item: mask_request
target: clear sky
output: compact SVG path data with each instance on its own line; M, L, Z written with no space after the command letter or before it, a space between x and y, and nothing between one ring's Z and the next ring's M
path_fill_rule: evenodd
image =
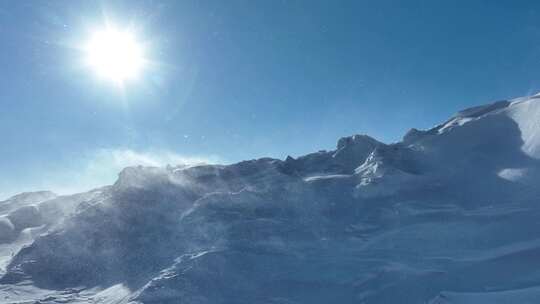
M529 94L540 89L540 3L536 1L315 1L252 1L110 1L106 2L76 1L14 1L0 1L0 199L22 191L46 189L67 193L113 182L120 167L139 163L147 165L207 160L227 163L266 156L282 158L334 147L338 137L364 132L384 142L397 141L410 127L427 128L446 119L457 110L481 103ZM83 46L95 30L107 23L134 30L148 63L138 77L120 86L97 76L85 66Z

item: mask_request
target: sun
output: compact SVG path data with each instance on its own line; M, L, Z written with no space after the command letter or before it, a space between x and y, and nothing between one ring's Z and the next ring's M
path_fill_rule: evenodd
M109 28L92 33L84 48L86 55L87 64L102 78L121 84L128 80L136 78L144 67L145 60L144 59L143 48L140 42L138 42L134 34L127 30L121 30L114 28Z

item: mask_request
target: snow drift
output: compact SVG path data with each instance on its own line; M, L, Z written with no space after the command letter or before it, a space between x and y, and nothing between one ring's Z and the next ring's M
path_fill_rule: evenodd
M4 269L0 284L0 302L7 303L328 303L537 303L540 298L540 271L534 267L540 259L540 98L531 96L463 110L431 130L411 130L397 143L385 144L363 134L339 139L336 149L283 160L265 158L228 165L205 165L158 168L154 167L130 167L122 170L115 185L73 196L57 196L51 193L25 194L0 203L0 252Z

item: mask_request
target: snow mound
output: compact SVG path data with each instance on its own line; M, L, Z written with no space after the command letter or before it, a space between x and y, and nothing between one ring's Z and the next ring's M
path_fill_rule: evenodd
M16 303L101 303L105 304L180 303L345 303L403 304L500 303L536 303L539 297L540 273L535 267L540 257L540 151L540 99L532 96L472 108L459 112L447 121L429 130L411 129L400 143L385 144L363 134L339 139L335 150L318 152L284 160L263 158L226 165L200 165L158 168L137 166L124 169L114 185L71 196L56 196L52 194L25 194L0 203L0 301Z
M371 152L363 164L355 169L355 173L358 177L359 181L356 192L358 196L366 198L373 197L378 197L394 195L401 189L411 189L412 183L417 182L421 179L420 172L420 166L416 164L414 152L399 145L383 146L381 145Z
M36 204L49 200L56 198L58 196L54 193L49 191L39 191L35 192L27 192L16 195L11 197L4 201L0 201L0 213L8 212L11 210L27 205Z
M17 230L22 230L26 228L31 227L39 226L42 224L42 220L41 215L37 206L33 205L28 205L30 206L25 206L17 209L11 212L7 216Z

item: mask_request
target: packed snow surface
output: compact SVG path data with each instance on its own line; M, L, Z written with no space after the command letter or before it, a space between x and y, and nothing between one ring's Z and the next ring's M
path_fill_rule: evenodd
M123 170L114 185L71 196L58 196L49 192L23 193L0 203L0 303L56 303L151 304L270 303L274 304L325 303L404 303L457 304L540 303L540 226L540 99L535 95L467 109L459 112L447 121L429 130L411 130L398 143L386 144L365 135L356 135L339 139L336 149L283 160L265 158L228 165L207 165L168 167L130 167Z

